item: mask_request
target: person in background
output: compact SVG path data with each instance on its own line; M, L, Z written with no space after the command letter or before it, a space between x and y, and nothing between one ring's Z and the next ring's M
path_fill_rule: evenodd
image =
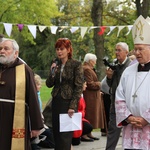
M149 89L150 80L150 34L147 33L150 31L150 25L148 21L140 15L139 17L135 22L132 29L132 34L134 42L134 55L135 55L138 62L138 63L132 65L126 69L122 75L119 85L116 91L116 98L115 103L116 107L116 111L117 127L123 127L123 138L122 136L123 143L122 145L125 150L134 150L132 149L149 150L150 148L150 133L150 97L150 87Z
M37 93L38 97L39 107L42 114L43 109L42 108L42 102L40 94L40 90L42 85L42 81L41 77L37 74L34 74L34 78L36 85Z
M115 52L117 60L116 61L118 62L115 62L116 66L114 70L113 70L110 68L106 69L106 74L107 78L106 79L107 83L110 88L110 92L111 96L110 95L111 100L110 113L108 129L107 138L106 146L106 150L115 150L116 146L120 136L121 130L121 128L117 128L116 124L116 120L115 103L115 95L116 89L119 83L121 75L122 75L123 71L127 68L131 61L127 56L128 56L129 49L128 45L124 42L120 42L116 44L115 48Z
M49 100L48 101L44 108L42 113L44 117L44 121L47 126L51 129L52 129L52 100L51 99Z
M109 91L110 93L110 88L107 83L106 80L106 76L102 79L101 83L101 87L102 97L104 105L105 115L106 119L105 128L100 130L101 132L101 136L107 136L108 128L109 121L110 111L110 106L111 102L110 95Z
M133 50L129 52L128 57L129 57L131 61L129 65L129 66L138 62L135 55L134 54L134 50Z
M95 71L94 68L95 67L97 58L95 54L89 53L87 53L84 58L83 68L84 72L84 77L86 78L87 86L86 90L84 91L83 92L83 96L85 100L86 106L86 111L85 118L90 122L93 127L93 129L102 128L104 128L104 117L103 106L101 98L100 87L100 83L97 76ZM88 136L91 138L95 140L99 140L99 138L91 136Z
M52 94L52 126L55 144L55 150L70 150L71 148L72 139L73 131L67 132L60 132L59 129L60 124L59 119L59 114L66 113L70 116L71 118L76 111L77 113L78 103L78 102L82 93L83 83L83 72L82 63L72 58L73 52L72 44L70 40L66 38L60 38L56 41L55 46L57 58L52 64L50 70L49 76L46 80L46 84L49 88L53 87Z
M93 128L89 121L85 119L85 112L86 114L85 110L86 106L85 101L83 97L83 94L82 94L78 104L78 112L81 112L82 114L82 130L73 131L75 132L73 134L72 145L78 145L80 144L80 140L82 141L89 142L93 142L94 140L90 138L89 137L89 136L92 137L92 133L91 133L93 129ZM83 85L83 91L85 91L87 86L86 81L85 81Z
M18 56L19 54L19 46L16 41L12 39L2 38L0 44L0 115L0 150L12 150L16 149L27 150L31 150L30 138L36 137L40 134L40 130L43 128L43 124L39 108L35 82L34 79L34 74L30 67L19 60Z
M32 145L32 150L36 150L42 148L54 148L55 146L53 136L52 129L47 126L46 127L45 120L45 119L42 113L43 111L42 106L42 102L40 94L40 90L42 86L42 81L41 77L37 74L34 74L34 78L36 85L38 98L39 106L43 120L44 126L44 131L42 128L41 133L37 138L32 139L32 140L31 144L32 143L31 147Z

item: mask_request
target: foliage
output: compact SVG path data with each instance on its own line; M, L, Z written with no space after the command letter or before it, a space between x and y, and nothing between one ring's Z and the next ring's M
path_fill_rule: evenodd
M58 23L55 25L59 26L61 25L74 26L79 26L84 27L84 26L88 27L92 26L91 17L90 18L90 13L92 2L91 0L87 0L83 1L79 0L58 0L58 8L62 13L63 11L64 15L60 17L56 18L55 22ZM72 43L74 50L74 58L81 60L83 60L84 55L89 52L94 52L95 50L92 38L93 34L92 32L86 34L82 40L82 37L80 35L80 30L79 30L72 34L72 33L69 32L71 31L65 30L59 34L60 37L64 37L64 36L68 38L72 41Z
M51 34L49 29L48 28L46 32L42 32L42 34L38 29L37 32L37 36L34 40L31 34L28 30L27 25L46 25L44 26L52 25L51 19L62 15L63 14L58 11L57 6L55 0L49 0L45 1L37 0L32 1L28 0L0 0L1 5L0 16L0 20L1 22L10 23L14 23L12 24L19 23L24 24L24 29L20 32L19 33L17 25L12 27L14 27L12 31L11 38L15 38L18 43L19 43L20 49L20 57L24 59L31 67L31 68L35 70L39 69L44 70L46 66L49 66L50 62L51 61L48 61L50 57L53 57L53 55L49 56L53 50L53 46L50 48L49 44L51 40L50 39L49 35ZM2 34L4 30L1 26L0 31Z
M68 25L81 26L85 26L92 25L90 14L92 3L92 1L90 0L83 0L85 1L77 0L58 0L58 7L60 11L64 13L64 16L61 16L61 18L59 18L59 24L62 25Z
M57 8L54 0L43 1L39 0L29 1L31 0L4 0L6 1L0 0L1 6L3 6L0 10L0 20L4 22L10 22L15 23L19 22L25 24L34 24L51 25L50 18L55 17L61 14L57 12Z
M33 42L33 38L31 34L32 33L29 33L26 25L28 24L35 25L52 25L51 20L51 18L58 17L56 16L61 16L61 14L62 13L58 12L55 0L50 0L44 1L36 0L32 1L28 0L4 0L6 1L0 0L1 5L0 14L0 21L2 22L9 23L13 23L17 25L17 23L20 23L25 25L22 32L21 33L24 39L21 40L23 40L31 42L34 44L36 44L37 43ZM16 26L16 28L12 30L14 31L12 36L18 39L20 39L16 37L19 33L19 32ZM3 30L4 29L1 29L1 33Z
M55 50L54 45L57 39L61 37L65 37L69 38L72 42L73 47L74 51L74 58L78 59L82 61L85 54L89 52L95 53L98 55L98 59L102 59L103 55L99 56L99 52L98 54L95 50L97 46L101 52L103 49L100 48L93 42L101 37L97 36L97 39L93 39L94 31L96 35L100 29L93 29L86 32L84 38L81 37L81 30L76 31L75 33L71 33L69 29L71 26L86 27L90 27L94 25L92 21L91 14L92 9L94 0L45 0L47 1L36 0L32 1L28 0L0 0L1 5L0 16L0 21L7 23L20 23L25 25L22 31L20 33L17 26L13 26L12 36L10 37L16 39L20 46L20 57L24 59L34 71L41 70L49 70L50 64L52 60L55 56ZM111 61L114 57L114 49L116 42L123 41L128 43L131 50L133 47L133 43L131 33L127 36L128 29L124 28L117 37L118 28L115 28L110 35L106 35L109 31L109 26L126 25L132 25L137 17L135 3L140 1L138 0L120 0L122 1L114 0L110 0L109 3L105 3L105 0L98 0L103 3L102 25L107 26L107 28L104 35L103 34L104 39L104 55L107 55ZM35 40L29 31L26 24L52 26L50 25L59 26L59 28L56 35L53 35L50 30L50 27L46 28L43 32L40 32L37 26L37 36ZM1 23L0 25L0 33L6 34ZM143 0L140 4L141 8L144 9L143 6L147 0ZM59 31L61 26L68 27L60 32ZM103 45L103 40L101 40L99 44Z
M110 26L121 26L131 25L133 24L135 19L136 19L135 10L135 5L134 5L127 0L122 1L114 0L112 1L110 1L110 3L104 7L103 24L108 27ZM105 51L105 56L108 56L110 59L111 62L115 57L115 55L114 51L116 43L121 42L126 42L129 46L130 50L134 49L133 48L133 42L131 33L131 31L129 35L126 35L127 32L128 34L128 30L129 29L125 28L119 33L119 36L117 36L118 31L118 27L116 27L110 35L108 37L105 33L104 45ZM108 33L109 32L107 28L106 33ZM132 14L134 15L131 15Z

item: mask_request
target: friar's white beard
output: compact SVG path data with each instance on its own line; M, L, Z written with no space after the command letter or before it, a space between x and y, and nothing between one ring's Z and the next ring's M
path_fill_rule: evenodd
M5 65L8 64L9 64L15 60L14 54L16 53L14 51L10 56L6 56L2 54L0 54L0 63Z

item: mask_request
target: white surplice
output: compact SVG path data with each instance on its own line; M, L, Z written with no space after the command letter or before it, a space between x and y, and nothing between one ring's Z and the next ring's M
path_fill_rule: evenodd
M137 72L138 64L139 63L136 63L131 66L127 67L125 71L123 73L120 82L116 91L116 98L115 102L116 112L116 122L118 127L122 127L121 122L126 119L129 115L138 116L140 116L150 123L150 72ZM128 126L123 126L123 140L122 144L125 149L135 149L150 150L150 124L149 124L141 129L135 128L134 126L133 128L131 124L126 125ZM137 96L134 101L133 95L135 95L135 92Z

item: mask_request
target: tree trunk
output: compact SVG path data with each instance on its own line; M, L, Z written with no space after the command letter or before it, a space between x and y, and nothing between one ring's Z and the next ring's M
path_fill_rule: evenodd
M103 60L102 60L104 56L104 40L103 36L98 35L98 33L100 30L100 28L95 28L94 31L94 37L93 37L95 48L95 53L97 57L97 64L96 68L97 70L97 74L100 81L103 78L104 74L104 67ZM103 9L103 5L102 0L93 0L93 4L91 13L91 17L93 21L94 26L102 26L102 21Z
M149 14L150 2L149 0L143 0L142 4L140 1L141 0L136 0L135 2L137 10L137 16L138 16L142 15L145 19Z
M143 2L142 6L143 4L142 9L142 14L145 19L149 14L149 10L150 2L149 0L143 0Z

